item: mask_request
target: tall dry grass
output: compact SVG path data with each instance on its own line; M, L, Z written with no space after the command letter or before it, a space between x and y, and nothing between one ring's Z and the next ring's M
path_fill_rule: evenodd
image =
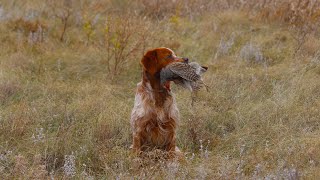
M169 0L151 1L115 1L111 0L95 1L77 1L69 0L53 2L33 0L29 1L6 1L1 3L0 10L0 112L0 176L5 179L20 178L34 179L63 178L88 179L109 178L168 179L310 179L319 177L320 147L319 135L320 103L320 62L318 22L319 5L317 1L298 0L284 1L273 0L259 1L192 1ZM161 46L172 48L177 54L197 61L210 67L203 80L210 86L209 92L201 91L197 102L191 107L190 93L173 86L181 116L181 121L178 131L178 145L186 155L183 161L165 160L166 153L157 151L151 152L142 158L134 156L129 149L131 138L129 119L134 100L135 86L141 77L140 58L147 49Z

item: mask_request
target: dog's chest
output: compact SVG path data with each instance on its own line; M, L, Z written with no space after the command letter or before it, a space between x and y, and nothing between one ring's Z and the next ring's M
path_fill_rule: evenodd
M141 87L140 82L138 85L138 91L135 96L133 111L132 113L137 115L139 117L154 115L160 119L158 120L165 121L168 115L169 117L174 116L178 114L179 113L176 104L174 96L170 95L166 96L164 102L161 106L157 106L155 98L153 93Z

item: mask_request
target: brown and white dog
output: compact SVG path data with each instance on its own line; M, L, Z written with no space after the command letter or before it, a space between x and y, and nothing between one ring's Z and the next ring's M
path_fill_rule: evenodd
M173 51L168 48L162 48L164 47L150 50L145 54L141 61L143 69L142 81L137 84L137 88L134 105L131 115L131 125L133 132L133 143L132 147L135 152L147 151L148 150L159 149L170 152L179 152L179 150L176 146L176 130L179 119L179 113L175 99L172 94L170 88L170 82L166 82L163 86L160 82L160 71L172 62L187 62L188 58L183 58L177 57Z

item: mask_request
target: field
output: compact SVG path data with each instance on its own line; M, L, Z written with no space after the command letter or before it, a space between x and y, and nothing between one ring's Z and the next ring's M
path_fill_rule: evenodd
M0 176L4 179L280 179L317 179L320 175L320 7L319 1L305 0L250 0L246 1L202 0L134 0L84 0L80 1L66 0L47 1L41 0L18 1L2 0L0 5ZM142 158L137 157L129 150L132 140L129 118L133 104L136 85L141 80L141 67L139 63L145 51L158 47L169 47L179 56L186 57L210 68L204 75L204 81L209 87L209 93L204 89L199 92L196 103L192 106L189 92L172 84L181 118L177 136L178 147L185 153L185 160L165 160L157 150Z

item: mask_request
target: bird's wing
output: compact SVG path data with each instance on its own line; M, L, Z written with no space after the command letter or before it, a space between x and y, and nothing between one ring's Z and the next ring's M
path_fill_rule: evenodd
M197 74L194 68L193 68L189 65L185 63L182 63L179 62L175 63L171 63L168 68L175 74L186 80L191 81L196 81L202 78Z

